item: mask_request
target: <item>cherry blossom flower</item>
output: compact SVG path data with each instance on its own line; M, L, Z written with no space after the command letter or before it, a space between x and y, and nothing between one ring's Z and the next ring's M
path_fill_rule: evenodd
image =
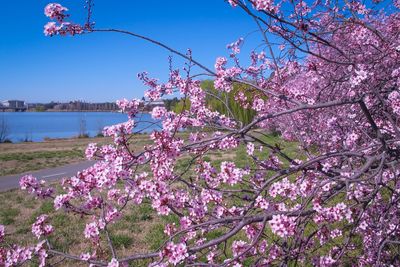
M221 163L221 171L219 175L219 178L225 183L232 185L236 184L241 181L242 177L247 173L241 169L237 168L236 169L235 163L231 162L227 162L225 161Z
M49 225L50 224L45 224L48 219L48 216L44 214L37 217L35 222L32 226L32 232L38 239L43 236L46 236L52 233L54 230L53 226Z
M99 226L97 222L92 222L88 224L87 223L84 232L85 239L86 238L91 239L96 241L99 237L100 232L99 230Z
M254 150L255 148L254 143L248 143L246 147L247 148L246 152L247 150L248 155L252 156L254 154Z
M113 258L108 264L107 267L119 267L120 265L117 259Z
M152 117L155 119L159 119L164 116L167 112L166 108L164 107L154 107L151 113Z
M271 220L269 222L272 232L283 238L286 237L294 235L295 227L295 218L286 216L287 215L273 215Z
M65 13L68 9L57 3L51 3L47 5L44 10L44 14L48 17L52 19L56 19L61 22L62 21L63 21L66 16Z
M171 264L176 265L180 263L188 257L189 255L187 252L187 248L185 243L181 243L175 244L171 242L169 242L162 252L161 255L162 257L166 257Z
M122 111L128 114L129 118L131 118L131 119L139 112L139 108L142 102L141 100L137 99L128 100L124 98L125 99L119 100L116 103Z
M57 34L59 30L59 28L56 24L55 22L48 22L44 27L44 34L47 36L52 36Z

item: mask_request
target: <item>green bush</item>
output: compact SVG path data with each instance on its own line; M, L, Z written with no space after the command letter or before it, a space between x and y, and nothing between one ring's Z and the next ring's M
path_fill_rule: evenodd
M214 82L211 80L206 80L201 83L201 88L207 93L206 100L206 105L214 111L218 111L220 113L233 118L246 124L250 123L253 119L255 115L255 111L251 109L246 109L241 106L235 99L235 97L239 92L243 92L251 104L254 94L253 90L251 87L241 84L234 84L232 90L228 93L219 91L214 88ZM182 99L172 107L172 111L179 113L185 110L190 110L190 99Z

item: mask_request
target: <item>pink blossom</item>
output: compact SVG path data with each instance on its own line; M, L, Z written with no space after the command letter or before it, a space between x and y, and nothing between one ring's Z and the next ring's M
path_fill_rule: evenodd
M54 207L57 211L59 209L64 205L69 202L70 198L71 198L70 195L66 194L62 194L64 195L58 195L54 200Z
M218 72L223 71L225 70L225 66L227 62L227 59L223 57L219 57L216 59L215 68Z
M114 207L115 208L109 208L106 213L105 217L105 221L108 223L116 220L121 217L121 213Z
M8 267L15 266L23 263L28 260L32 259L33 253L34 253L34 249L30 247L26 248L27 247L14 246L9 250L8 250L6 255L5 266Z
M228 0L229 4L233 7L236 7L237 5L237 1L239 0Z
M218 145L218 148L222 150L226 150L236 148L239 144L238 140L235 137L231 136L230 137L226 137L221 140Z
M84 236L89 239L96 240L100 237L99 236L100 233L98 224L96 222L92 222L88 224L87 223L84 232Z
M91 257L91 254L89 253L83 253L80 255L80 259L84 260L85 261L89 261Z
M189 217L185 216L180 219L180 223L181 229L186 229L192 225L192 222Z
M61 22L62 21L63 21L66 16L65 13L68 9L57 3L51 3L47 5L44 10L44 14L48 17L52 19L55 19Z
M336 262L332 257L333 256L330 255L326 256L322 256L321 255L320 260L319 262L320 266L334 266Z
M166 257L171 264L176 265L186 259L189 255L187 252L187 248L185 243L181 243L175 244L171 242L169 242L166 246L161 253L162 257Z
M311 12L311 9L308 7L306 2L304 1L300 1L296 6L295 8L296 12L300 14L302 16L304 16Z
M243 108L247 108L249 107L248 100L248 99L244 92L240 91L235 95L235 100L238 101Z
M38 197L42 198L46 198L52 195L53 191L54 191L53 188L47 187L46 189L45 185L45 181L43 180L39 182L36 178L29 174L22 177L21 176L20 182L19 182L21 190L26 190L28 193L36 195Z
M254 143L248 143L246 147L247 149L246 148L247 153L251 156L254 154L254 150L255 148Z
M235 257L244 252L249 246L250 245L246 242L241 240L234 240L232 244L232 248L233 256L235 256Z
M276 6L274 6L274 4L273 0L254 0L253 3L253 4L257 10L263 10L272 12L276 13L278 11L278 7Z
M264 100L260 98L256 98L253 103L253 104L252 108L257 111L262 111L264 108L264 104L265 106Z
M48 255L45 249L41 249L36 253L38 253L39 263L39 267L45 267L46 265L46 259L48 256Z
M265 200L262 196L258 196L256 199L255 205L260 208L266 210L268 210L269 206L269 205L266 199Z
M120 144L121 143L125 140L126 136L132 134L133 129L135 125L135 124L134 120L130 119L127 122L105 127L103 131L104 136L111 136L116 144Z
M221 163L221 171L219 174L219 178L225 183L232 185L236 184L241 181L242 177L247 173L241 169L237 168L236 167L234 162L229 162L225 161Z
M44 34L47 36L52 36L57 34L59 30L59 28L56 24L55 22L48 22L44 27Z
M358 85L366 79L367 79L368 75L368 74L365 70L361 69L357 70L355 70L355 75L352 76L350 82L353 88L354 87Z
M321 207L319 203L315 201L314 204L314 208L317 212L317 214L315 218L314 217L314 221L319 222L325 221L332 222L341 221L345 219L349 222L353 221L352 215L352 211L343 202L339 203L332 207Z
M236 67L234 67L226 69L222 69L221 62L217 62L216 65L220 70L218 70L217 74L217 78L215 79L214 84L215 88L226 92L230 92L232 89L232 79L237 77L241 74L242 70Z
M294 201L297 197L299 193L298 188L295 184L290 182L287 178L285 178L280 181L273 184L272 185L269 190L269 194L274 198L278 196L278 195L284 197L288 197Z
M293 217L289 217L285 215L273 215L271 220L269 222L272 232L283 238L286 237L294 235L296 223L295 225L295 218Z
M167 112L166 108L164 107L160 107L156 106L158 107L154 107L151 113L152 117L155 119L159 119L164 116Z
M349 134L346 139L346 145L349 147L353 147L358 139L359 139L359 135L356 133L353 132Z
M23 190L28 190L29 194L30 193L34 191L38 189L40 185L36 178L31 175L24 175L20 180L20 188Z
M119 267L120 265L117 259L113 258L108 264L107 267Z
M116 103L122 111L128 114L129 118L133 118L139 111L139 108L142 103L142 101L138 99L134 99L130 100L130 101L124 98L125 99L119 100Z
M400 95L398 91L394 91L389 94L388 99L392 109L398 115L400 115Z
M239 38L238 40L228 45L227 46L228 49L231 49L232 53L231 52L231 57L235 56L235 55L240 53L240 47L242 44L244 40L243 38Z
M32 226L32 232L38 239L42 236L46 236L50 234L54 231L54 229L51 225L47 224L45 224L48 219L48 216L46 215L39 215L41 216L37 217L35 222Z
M164 232L167 236L171 236L175 233L177 229L175 223L171 224L166 224L165 229L164 227Z
M95 143L90 143L87 147L85 151L85 155L88 160L94 159L93 158L98 150L97 144Z

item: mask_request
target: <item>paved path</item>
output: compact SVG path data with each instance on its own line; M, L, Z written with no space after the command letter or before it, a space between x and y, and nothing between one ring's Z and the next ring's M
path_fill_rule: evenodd
M22 176L26 174L31 174L39 180L54 181L64 177L70 177L74 176L77 172L89 167L89 166L93 165L95 161L85 161L83 162L77 163L49 169L45 169L37 171L23 173L23 174L4 176L0 177L0 191L6 191L12 189L19 188L19 181Z

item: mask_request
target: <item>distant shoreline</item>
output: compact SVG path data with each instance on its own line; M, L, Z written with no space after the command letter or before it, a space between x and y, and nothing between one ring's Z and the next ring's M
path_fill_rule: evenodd
M41 140L28 140L12 141L8 141L1 143L0 141L0 147L7 144L25 144L40 143L44 143L62 141L66 141L91 140L95 140L93 139L99 140L103 139L105 140L110 139L111 141L111 137L97 134L93 136L89 135L79 136L78 135L67 137L46 137ZM144 136L149 133L143 132L144 133L136 132L138 133L133 133L129 135L136 136Z
M40 141L46 138L66 138L83 135L95 136L103 131L103 127L128 122L128 114L114 111L98 111L90 110L60 111L52 110L50 111L43 111L24 113L26 112L11 112L3 113L4 118L0 112L0 120L3 120L8 127L6 134L7 138L14 142L29 141ZM135 131L142 131L149 132L153 129L157 129L160 127L159 122L153 119L149 113L143 113L137 114Z
M17 113L25 113L23 112L32 113L43 113L47 112L51 113L58 112L105 112L116 113L120 113L124 114L123 112L116 110L47 110L41 111L31 110L27 110L25 111L0 111L0 115L2 112ZM145 113L147 114L151 112L147 111L142 111L139 113Z
M123 113L117 110L46 110L42 111L30 110L25 111L28 112L39 112L37 113L44 112L106 112L119 113Z

